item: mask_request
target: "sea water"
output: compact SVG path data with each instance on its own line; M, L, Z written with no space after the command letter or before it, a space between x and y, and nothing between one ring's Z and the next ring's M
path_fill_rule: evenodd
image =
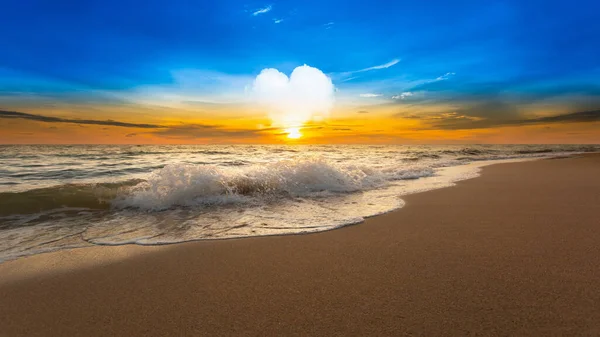
M569 155L600 150L600 146L584 145L552 145L360 146L342 145L316 146L242 145L152 146L77 145L73 146L25 145L0 146L0 261L37 253L76 247L131 244L152 245L198 240L318 232L360 222L369 217L403 207L402 195L450 186L455 182L477 176L479 167L502 160L518 160Z

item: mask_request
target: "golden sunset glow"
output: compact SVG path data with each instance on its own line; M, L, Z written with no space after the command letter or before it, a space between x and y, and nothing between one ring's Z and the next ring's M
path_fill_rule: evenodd
M251 79L246 79L247 101L232 96L231 102L208 103L194 97L169 95L169 87L148 88L146 94L122 94L131 101L108 103L71 102L54 101L50 104L38 104L35 99L6 100L0 112L0 143L9 144L289 144L391 144L570 143L597 143L600 138L600 111L576 105L583 98L574 96L554 104L532 104L520 107L507 101L450 103L444 100L429 100L424 92L403 92L399 95L385 97L380 94L370 93L357 94L336 90L336 83L319 69L301 65L288 75L273 69L267 69L257 75L253 87ZM448 81L449 74L436 82Z
M408 10L400 3L373 4L372 11L365 12L362 3L345 4L337 23L330 10L316 11L312 5L301 14L301 4L240 4L240 9L218 4L204 8L202 1L196 6L211 19L215 10L218 20L203 20L191 13L194 6L186 4L179 16L177 3L149 16L158 26L148 31L146 17L138 23L135 18L148 12L125 11L123 22L131 24L123 33L119 24L104 27L101 22L122 22L110 19L96 22L96 16L108 13L71 13L75 19L91 15L90 19L51 21L44 11L31 13L37 20L23 19L18 23L38 22L40 27L11 28L5 49L11 50L0 65L0 143L11 144L437 144L476 143L600 143L600 97L597 60L598 43L591 38L578 38L577 34L589 33L594 19L569 19L564 25L581 24L582 29L564 29L558 23L563 17L538 17L553 24L532 25L526 20L514 20L520 6L483 11L472 9L469 1L462 10L447 16L446 8L438 13L443 19L432 23L429 5L422 8L423 12ZM410 15L404 19L382 20L397 6ZM57 40L49 41L34 34L46 31ZM579 14L595 13L572 5ZM465 22L448 31L449 22ZM27 14L29 10L17 10L14 17ZM304 16L314 12L324 14L318 17ZM497 39L505 35L519 38ZM558 50L566 45L574 49Z
M302 135L300 132L300 129L297 127L293 127L295 128L289 128L284 131L288 134L287 137L291 139L297 139L303 136Z
M397 107L371 106L367 107L337 106L328 117L321 120L285 126L273 125L268 112L252 106L202 106L177 106L157 108L149 105L140 105L125 112L124 107L112 106L80 106L58 105L54 107L13 106L6 111L28 111L29 115L18 118L1 119L0 128L0 142L10 144L18 143L29 144L205 144L215 143L232 144L248 143L259 144L279 143L318 144L336 143L341 144L429 144L478 143L596 143L600 137L600 122L580 122L558 123L547 120L542 109L528 111L521 124L484 124L485 121L456 114L438 114L434 111L451 108L443 106L432 107L416 117L410 110L399 113ZM553 115L565 115L567 108L553 111ZM56 119L48 122L37 116L51 117ZM95 123L99 121L106 125Z

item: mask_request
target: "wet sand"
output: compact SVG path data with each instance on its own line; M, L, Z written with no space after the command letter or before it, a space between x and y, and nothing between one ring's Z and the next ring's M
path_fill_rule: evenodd
M38 255L0 264L0 336L121 336L319 335L323 336L372 335L600 335L600 154L580 157L495 165L484 168L482 177L462 182L458 186L408 196L403 209L369 219L362 224L317 234L199 242L158 247L96 247Z

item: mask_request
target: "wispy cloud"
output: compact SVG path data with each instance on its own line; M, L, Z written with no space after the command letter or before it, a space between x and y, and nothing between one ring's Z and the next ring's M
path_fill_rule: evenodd
M532 124L555 123L567 123L572 122L572 123L595 122L600 122L600 110L596 110L594 111L588 111L571 113L552 116L543 117L532 119L528 119L517 121L512 121L505 124Z
M278 24L284 21L284 19L273 19L273 22L276 24Z
M239 136L241 137L253 135L261 131L262 130L228 130L215 126L206 125L186 124L187 125L173 126L168 128L156 130L149 133L165 138L180 139L215 138L225 136Z
M323 25L325 28L326 29L331 29L334 25L336 23L332 22L329 22Z
M392 96L392 99L399 99L403 100L412 96L414 96L415 95L411 92L404 92L398 95Z
M355 79L357 76L352 76L359 73L369 72L370 71L386 69L391 67L397 64L402 60L398 59L394 59L386 63L369 67L353 71L341 72L342 73L332 74L342 77L340 80L343 82L351 80L351 79Z
M356 73L370 71L375 70L386 69L391 67L395 65L401 61L400 59L395 59L391 61L384 64L374 66L370 67L355 71L352 73Z
M443 75L436 78L436 81L439 81L446 80L455 75L457 75L453 72L447 72L447 73Z
M362 93L364 94L360 94L359 96L364 98L368 98L381 97L382 95L382 94L366 93Z
M490 110L494 108L492 104L483 105L459 109L452 111L430 114L397 114L398 117L409 119L419 119L425 121L429 128L447 130L459 130L482 129L507 126L518 126L543 124L584 123L596 123L600 122L600 110L585 111L579 112L561 114L550 116L534 118L523 118L510 110L515 108L504 104L496 104L495 110L496 115L489 115Z
M88 120L70 119L17 112L0 110L0 119L21 119L40 122L53 123L66 123L77 124L81 126L88 125L100 125L129 128L140 128L149 130L144 132L128 133L124 136L130 138L145 134L149 134L165 138L179 139L224 138L240 138L257 137L281 129L272 127L259 129L230 129L220 125L187 124L175 125L168 125L132 123L109 120L104 121L100 120Z
M353 76L351 77L346 78L342 80L340 81L342 82L348 82L358 78L360 78L360 76Z
M19 112L0 110L0 118L13 119L22 119L52 123L69 123L83 125L103 125L121 127L146 128L150 129L159 128L166 128L167 126L153 124L135 123L122 122L111 120L100 120L70 119L38 115Z
M265 7L257 10L252 13L253 16L256 16L267 13L272 10L272 6L270 5L269 5Z

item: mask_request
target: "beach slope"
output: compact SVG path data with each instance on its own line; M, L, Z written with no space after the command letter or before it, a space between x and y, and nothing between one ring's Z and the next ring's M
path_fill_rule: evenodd
M600 335L600 155L585 156L496 165L484 168L481 177L461 182L457 186L408 196L403 209L369 219L362 224L317 234L199 242L157 247L97 247L37 255L0 264L0 336L96 336L119 335L135 336L308 335L461 335Z

